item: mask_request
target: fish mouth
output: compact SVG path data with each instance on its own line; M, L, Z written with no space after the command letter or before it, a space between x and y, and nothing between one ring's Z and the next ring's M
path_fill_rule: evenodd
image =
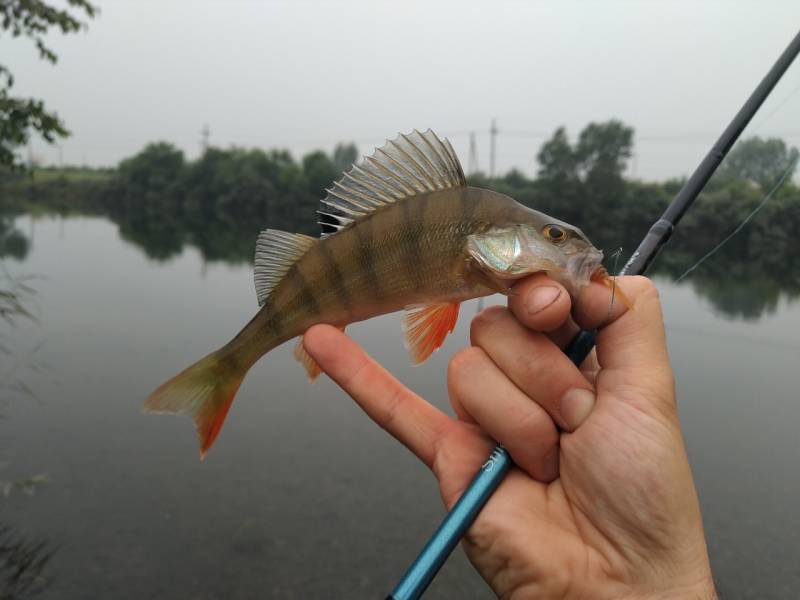
M611 278L606 268L601 264L595 268L589 277L589 280L603 283L604 282Z
M601 281L609 276L602 264L603 254L601 250L592 249L592 251L571 258L568 263L567 269L572 279L576 284L581 285L587 284L591 281Z

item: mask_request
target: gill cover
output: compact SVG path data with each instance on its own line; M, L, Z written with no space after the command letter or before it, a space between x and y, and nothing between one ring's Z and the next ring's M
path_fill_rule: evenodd
M483 233L470 235L467 240L467 252L480 269L496 276L508 278L518 278L536 272L562 267L566 261L564 253L551 243L546 240L530 226L522 224L505 227L494 227Z

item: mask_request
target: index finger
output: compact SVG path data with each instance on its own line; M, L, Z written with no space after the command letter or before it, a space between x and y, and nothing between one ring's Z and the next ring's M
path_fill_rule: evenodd
M436 455L437 440L443 437L445 429L453 423L452 419L407 388L367 354L361 347L337 328L327 325L315 325L306 332L303 339L304 348L320 366L344 391L348 393L373 421L403 444L431 469Z

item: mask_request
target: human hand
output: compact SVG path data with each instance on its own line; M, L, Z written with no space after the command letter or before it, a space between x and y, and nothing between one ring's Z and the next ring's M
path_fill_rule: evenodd
M380 425L415 453L436 474L445 506L452 507L490 453L496 439L507 448L516 464L477 518L463 541L468 558L500 598L715 598L697 499L682 439L657 292L647 278L622 278L619 283L635 308L628 312L602 285L592 284L583 291L571 319L569 294L559 284L541 274L517 282L507 308L491 307L472 320L471 347L458 352L449 362L448 387L456 418L449 417L406 388L338 330L321 324L305 333L305 347L323 369ZM599 328L596 350L578 370L560 350L580 328Z

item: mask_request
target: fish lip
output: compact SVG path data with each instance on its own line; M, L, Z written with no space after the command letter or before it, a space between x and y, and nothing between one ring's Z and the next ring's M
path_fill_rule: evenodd
M602 264L603 252L594 248L593 251L571 258L568 265L568 270L573 279L578 283L588 283L589 281L600 280L608 277L608 273Z
M610 276L606 268L601 264L596 267L589 277L590 281L603 281L609 278Z

